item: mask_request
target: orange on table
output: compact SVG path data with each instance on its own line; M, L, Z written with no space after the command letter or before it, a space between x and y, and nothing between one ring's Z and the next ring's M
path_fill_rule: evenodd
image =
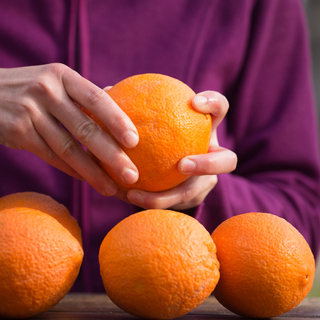
M115 226L106 236L101 245L99 254L100 272L107 294L113 302L125 311L131 314L142 318L163 319L171 319L184 315L199 305L211 294L219 279L219 263L216 257L216 248L208 231L195 219L185 214L168 210L146 210L127 217Z
M197 112L192 106L192 100L195 95L194 91L184 83L174 78L165 75L148 73L134 76L124 79L112 87L108 92L111 97L126 113L136 126L139 134L139 144L133 148L128 148L121 146L139 170L139 179L136 183L129 185L123 182L104 164L100 162L100 164L121 189L126 190L134 188L153 192L166 190L174 187L186 180L188 176L180 173L177 168L177 164L184 156L207 153L211 134L211 115ZM82 109L106 131L111 133L91 112Z
M58 215L64 223L64 226L54 215L32 208L27 197L24 203L22 194L18 194L17 198L16 207L13 200L14 195L5 199L1 198L0 225L0 318L28 318L42 313L49 310L62 299L71 288L78 275L83 257L83 250L79 240L74 237L68 228L74 228L74 222L68 218L69 212L61 211ZM52 206L43 206L51 210L56 206L53 202ZM40 194L37 199L41 199Z
M0 210L11 208L20 207L24 207L37 210L42 211L56 219L59 223L67 229L79 242L82 246L82 241L81 230L76 219L71 215L66 207L62 204L55 200L51 197L47 195L41 193L33 192L20 192L7 195L0 198Z
M268 213L253 212L235 216L221 223L212 233L212 237L217 247L217 256L220 263L220 280L214 291L215 296L219 302L232 312L245 317L264 318L276 317L296 307L307 295L311 289L315 272L315 259L307 242L300 232L284 219Z

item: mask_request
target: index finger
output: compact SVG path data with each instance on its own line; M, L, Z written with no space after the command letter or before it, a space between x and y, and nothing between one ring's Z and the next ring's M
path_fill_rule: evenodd
M126 114L112 99L105 91L84 78L71 69L70 69L63 73L62 80L64 86L69 96L80 105L94 114L110 131L117 140L123 145L129 148L135 147L139 140L138 132L134 124Z

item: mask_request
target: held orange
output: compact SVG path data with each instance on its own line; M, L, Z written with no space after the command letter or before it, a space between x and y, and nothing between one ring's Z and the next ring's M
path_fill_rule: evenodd
M182 213L166 210L146 210L130 216L119 223L107 234L100 247L99 258L101 275L107 294L114 303L127 312L137 317L153 319L171 319L184 315L199 305L211 294L219 279L219 263L216 257L216 247L207 230L195 219Z
M15 206L6 198L6 204L11 203L12 207L0 209L0 318L29 318L40 314L49 310L62 299L71 288L78 275L83 257L83 250L79 242L66 227L57 219L43 211L23 206ZM18 195L19 201L23 201L22 196ZM68 217L64 216L62 220L67 221ZM0 202L3 206L4 201L0 198ZM66 212L61 215L70 215Z
M131 185L125 184L104 164L100 162L100 164L121 189L126 190L133 188L156 192L172 188L186 180L188 176L180 173L177 168L178 162L184 157L188 155L207 153L211 134L211 115L196 112L192 106L192 99L195 95L194 91L184 83L171 77L159 74L143 74L130 77L121 81L111 88L108 93L111 97L126 113L136 126L139 134L139 144L134 148L128 148L121 146L139 170L139 180ZM89 115L105 130L110 133L106 127L90 112L83 110Z
M296 307L307 295L312 287L315 271L315 262L314 257L308 244L300 232L284 219L268 213L254 212L235 216L221 223L212 233L212 237L217 247L217 256L220 263L220 279L214 293L219 302L231 311L244 317L269 318L278 316Z

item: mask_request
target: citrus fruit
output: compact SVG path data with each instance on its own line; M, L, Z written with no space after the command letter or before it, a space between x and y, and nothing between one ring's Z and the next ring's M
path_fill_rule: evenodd
M0 198L0 210L11 208L20 207L24 207L34 209L45 212L47 214L52 216L70 232L79 242L82 246L82 241L81 230L75 218L71 215L66 207L51 197L47 195L41 193L33 192L20 192L7 195Z
M28 207L13 207L0 209L0 318L28 318L42 313L49 310L62 299L71 288L79 272L83 257L82 247L79 242L66 227L55 218L46 212ZM60 215L70 215L66 211ZM67 221L69 217L65 217L61 220Z
M300 232L284 219L268 213L253 212L235 216L221 223L212 233L212 237L217 247L217 256L220 263L220 280L214 291L214 295L221 304L234 313L245 317L266 318L276 317L294 308L306 297L312 286L315 272L315 259L308 244Z
M184 156L207 153L211 134L211 115L196 112L192 106L192 99L195 95L194 91L184 83L174 78L159 74L141 74L124 79L111 88L108 93L111 97L129 117L135 125L139 134L139 144L133 148L128 148L121 146L139 170L139 178L136 183L128 185L121 180L104 164L100 162L100 164L121 189L126 190L134 188L149 191L162 191L172 188L186 180L188 176L180 173L177 168L178 163ZM93 115L89 111L84 111L89 115L105 130L110 133L108 129Z
M116 225L106 236L101 245L99 254L100 272L107 294L114 303L128 313L142 318L163 319L170 319L184 315L199 305L211 294L219 279L219 263L216 257L216 248L208 231L195 219L182 213L168 210L146 210L129 216Z

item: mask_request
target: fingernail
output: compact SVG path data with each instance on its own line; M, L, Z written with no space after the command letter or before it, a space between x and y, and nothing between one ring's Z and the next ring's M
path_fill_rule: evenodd
M183 173L188 173L192 172L195 168L196 166L195 162L189 159L182 159L180 165L180 171Z
M123 138L125 143L126 147L131 148L135 147L138 143L139 142L139 138L137 134L133 131L130 130L125 133Z
M212 97L208 100L208 102L209 104L214 105L220 105L220 102L218 97L214 96ZM218 116L220 113L221 112L219 107L215 107L215 109L210 113L214 116ZM222 96L221 93L220 96Z
M193 100L194 102L197 106L198 107L202 107L207 104L208 100L207 97L200 95L196 95Z
M113 87L111 86L107 86L102 89L107 92L108 91Z
M128 184L132 184L136 182L138 179L138 174L135 170L131 169L126 169L124 172L122 177L123 177L124 182Z

